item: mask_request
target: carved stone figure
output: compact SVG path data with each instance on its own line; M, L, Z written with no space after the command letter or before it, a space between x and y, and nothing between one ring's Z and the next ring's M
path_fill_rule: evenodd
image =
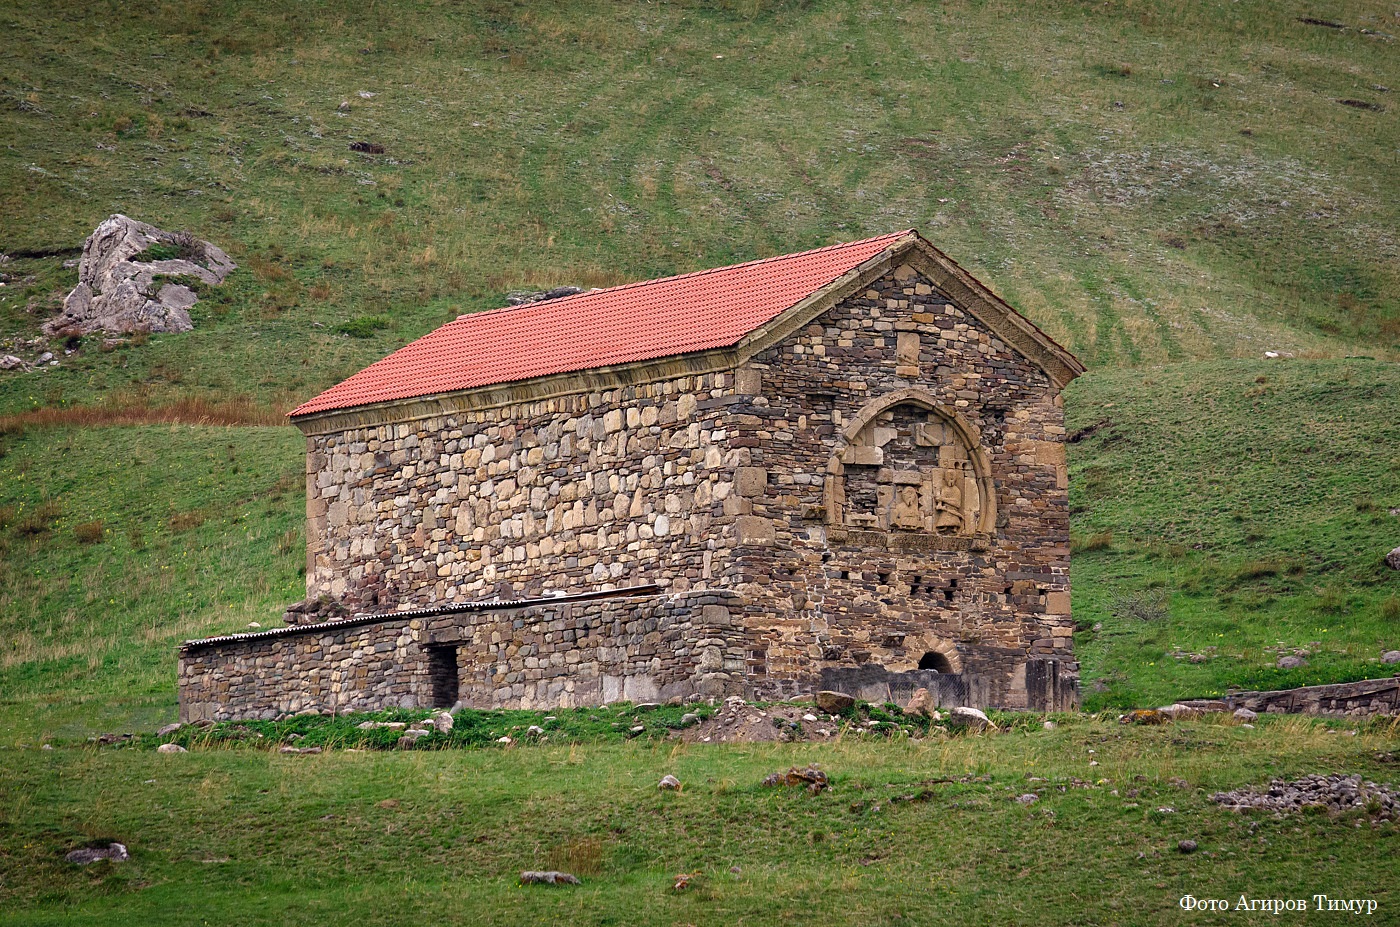
M926 527L918 490L915 486L902 486L891 512L891 524L897 528L912 530L920 530Z
M958 470L950 468L943 471L943 478L935 505L935 516L934 531L940 534L959 534L965 526L963 480L962 475Z

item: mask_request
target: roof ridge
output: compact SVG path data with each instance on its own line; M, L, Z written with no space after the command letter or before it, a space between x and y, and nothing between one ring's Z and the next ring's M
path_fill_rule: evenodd
M562 297L494 308L458 315L453 321L478 318L547 304L552 307L583 297L616 292L638 287L702 276L787 259L804 257L824 252L855 247L886 239L893 241L917 231L912 228L897 232L795 252L770 256L718 267L709 268L588 290Z

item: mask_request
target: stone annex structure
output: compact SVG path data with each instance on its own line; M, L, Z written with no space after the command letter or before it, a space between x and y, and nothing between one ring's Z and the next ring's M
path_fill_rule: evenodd
M1078 704L1077 669L1071 647L1068 504L1061 389L1084 368L1076 359L913 230L863 241L462 316L296 408L290 418L307 436L307 603L291 627L185 643L179 662L180 707L185 720L266 717L304 710L362 710L390 706L553 707L726 696L777 699L831 687L883 702L925 686L940 704L1051 710Z

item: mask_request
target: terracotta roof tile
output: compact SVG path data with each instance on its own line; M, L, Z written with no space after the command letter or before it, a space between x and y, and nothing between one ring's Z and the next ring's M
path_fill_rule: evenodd
M568 297L465 315L411 343L296 408L289 415L298 416L730 346L792 306L878 254L910 232L904 231L856 242L578 294Z

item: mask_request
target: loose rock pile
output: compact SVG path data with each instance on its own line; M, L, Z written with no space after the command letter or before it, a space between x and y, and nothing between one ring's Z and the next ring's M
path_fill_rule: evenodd
M775 773L770 775L763 780L763 785L769 787L781 786L805 789L812 794L818 794L829 787L829 782L826 773L813 764L803 769L792 767L785 773Z
M570 296L583 292L581 288L573 286L560 286L547 291L513 291L507 294L506 301L508 305L515 306Z
M1307 808L1322 808L1333 816L1357 809L1365 809L1374 822L1400 820L1400 792L1388 784L1379 785L1358 775L1340 776L1309 775L1290 782L1282 779L1274 779L1264 791L1248 788L1212 794L1211 800L1233 811L1269 810L1281 813L1298 813Z

